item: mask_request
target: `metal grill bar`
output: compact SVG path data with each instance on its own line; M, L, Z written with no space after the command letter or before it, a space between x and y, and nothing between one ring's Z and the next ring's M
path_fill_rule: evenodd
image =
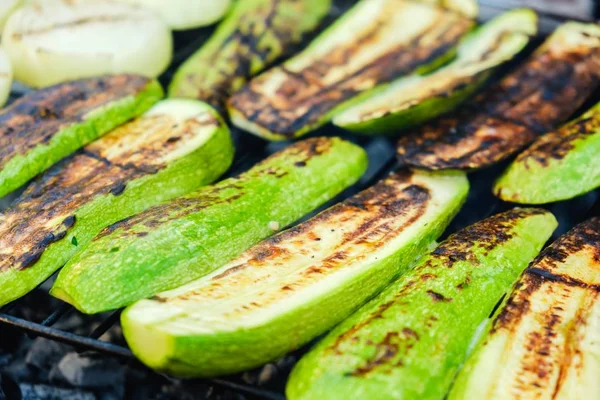
M5 314L0 314L0 322L19 329L25 332L57 341L63 343L71 345L77 348L83 348L98 351L110 355L131 360L133 356L130 350L114 344L86 337L50 327Z

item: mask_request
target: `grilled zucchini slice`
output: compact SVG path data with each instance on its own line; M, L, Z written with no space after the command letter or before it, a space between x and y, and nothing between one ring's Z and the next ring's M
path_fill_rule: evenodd
M510 60L526 46L531 36L537 33L537 15L530 9L517 9L505 13L480 27L463 39L458 47L457 58L444 67L424 76L415 74L395 81L383 90L333 117L333 124L358 133L372 134L383 133L396 133L452 110L483 85L497 67Z
M537 253L557 225L555 218L545 210L529 209L513 209L468 227L451 236L429 255L375 298L344 321L329 334L296 365L288 382L286 392L289 399L344 399L353 398L376 399L443 399L451 384L455 373L464 359L472 337L504 294L514 283L530 261Z
M597 161L597 157L600 152L600 102L581 117L555 131L542 136L534 142L532 146L518 156L496 183L494 191L497 196L506 201L529 204L542 204L569 199L590 191L600 186L600 165Z
M227 170L233 158L233 147L228 128L211 107L195 100L166 100L159 103L139 118L122 126L53 167L31 185L0 218L0 306L19 297L36 287L64 264L79 249L88 244L95 235L108 225L140 212L152 205L189 192L214 180Z
M403 172L391 175L373 187L325 211L307 222L262 242L225 266L198 280L171 291L137 303L126 310L121 319L125 336L134 353L150 367L176 375L191 376L209 376L227 374L252 368L273 360L300 346L329 329L382 289L394 278L405 271L439 237L466 197L469 183L463 173Z
M162 97L162 89L156 81L133 75L116 75L75 81L54 86L25 95L0 113L0 197L13 191L69 154L127 121L145 112Z
M476 97L454 114L437 120L400 139L398 149L400 160L407 165L435 170L442 169L475 169L489 166L514 154L532 142L536 137L553 129L568 119L600 84L600 25L569 22L560 26L529 59L497 84Z
M600 318L600 218L595 218L577 226L546 249L524 273L503 309L495 317L489 334L485 336L458 376L449 396L450 400L473 399L505 400L516 399L554 399L559 400L600 398L600 329L598 325Z
M274 68L252 80L231 98L228 105L233 124L269 140L284 140L300 136L329 121L334 114L370 95L375 90L397 78L415 72L424 72L433 69L453 55L460 37L469 31L475 23L472 19L476 13L476 2L472 0L444 1L386 0L362 0L310 44L308 48L279 67Z
M239 176L151 208L136 216L111 225L98 235L87 248L72 258L59 275L51 291L52 294L72 304L83 312L94 313L122 307L160 292L174 288L203 276L226 264L253 245L322 204L356 181L364 173L367 163L366 153L362 148L338 138L314 138L290 146L275 154Z
M272 63L279 57L285 54L302 41L305 35L314 29L330 10L331 0L238 0L226 18L219 26L211 38L178 69L169 88L169 96L176 97L197 98L208 102L219 109L224 109L226 100L246 83L248 79Z

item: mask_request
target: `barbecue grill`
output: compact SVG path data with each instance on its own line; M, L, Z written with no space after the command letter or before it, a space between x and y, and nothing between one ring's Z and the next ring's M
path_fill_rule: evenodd
M70 345L79 351L93 352L102 357L113 357L135 369L146 370L144 366L135 359L120 336L119 323L120 310L98 316L80 316L77 320L80 326L67 330L60 328L61 322L77 313L73 307L50 297L46 290L47 284L42 284L39 288L26 296L0 309L0 357L26 335L30 337L41 337ZM321 208L325 208L369 186L394 169L399 167L395 155L395 142L394 138L353 136L329 124L312 135L341 136L364 147L369 155L370 165L367 172L358 183ZM470 174L471 190L466 204L447 230L446 235L488 216L513 207L511 203L505 203L492 195L491 189L494 178L507 166L508 161L493 167ZM211 388L213 395L235 398L284 399L283 390L287 376L298 357L291 356L292 362L282 364L274 378L261 385L247 383L249 379L241 375L224 378L189 381L185 384L192 388ZM554 213L560 223L559 229L554 233L554 239L588 217L600 215L600 189L572 200L548 205L548 209ZM269 143L233 128L232 133L236 144L237 154L228 176L236 175L283 147L287 143ZM163 84L168 83L177 66L202 44L213 30L204 28L198 30L175 33L175 51L173 66L160 78ZM540 33L529 48L513 64L521 60L557 26L569 18L538 9L540 17ZM513 5L503 1L501 7L487 1L481 1L480 20L485 21ZM20 389L3 375L0 386L9 398L20 398ZM327 24L351 5L353 0L337 0ZM158 381L173 382L172 378L146 371ZM11 95L12 100L27 92L28 88L16 88ZM586 108L598 101L600 96L596 95L582 109ZM112 332L116 339L100 340ZM297 351L295 356L301 355L307 348Z

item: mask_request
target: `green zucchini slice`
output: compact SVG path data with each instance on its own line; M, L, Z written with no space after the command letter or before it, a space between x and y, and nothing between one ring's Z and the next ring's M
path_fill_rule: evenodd
M429 71L453 56L459 39L473 27L477 3L473 0L460 0L449 3L442 1L388 0L362 0L313 41L306 50L284 63L255 78L231 98L228 105L232 121L236 125L250 132L270 140L284 140L300 136L328 122L334 114L368 96L375 90L397 78L415 72Z
M240 257L205 277L149 300L143 300L128 308L121 317L124 334L133 352L150 367L176 375L191 376L210 376L228 374L252 368L273 360L302 345L329 329L382 289L393 279L410 267L414 260L424 253L442 233L448 223L460 208L468 192L468 182L464 173L401 172L390 176L374 186L325 211L307 222L264 241L248 250Z
M120 127L57 164L36 180L26 190L0 218L0 306L29 292L67 262L78 250L88 244L95 235L108 225L140 212L152 205L187 193L215 180L230 167L234 151L228 128L211 107L195 100L173 100L161 101L142 116Z
M273 155L241 175L151 208L140 214L112 225L100 233L87 248L73 257L60 273L51 291L52 294L72 304L83 312L94 313L122 307L160 292L174 288L203 276L226 264L262 239L293 222L331 198L359 179L366 169L367 159L365 151L358 146L338 138L312 138L292 145Z
M581 117L555 131L542 136L534 142L532 146L519 155L495 184L494 191L497 196L506 201L528 204L542 204L569 199L588 192L600 186L600 164L596 161L600 152L600 102Z
M64 83L40 90L24 96L5 109L0 114L0 197L13 191L69 154L127 121L143 113L162 97L162 89L157 81L134 75L113 75Z
M332 0L238 0L225 19L206 43L189 58L183 64L177 71L169 87L169 95L173 97L196 98L208 102L219 109L224 109L226 100L246 83L248 79L270 65L279 57L288 53L303 40L304 36L312 31L328 13Z
M510 60L526 46L531 36L537 33L537 16L534 11L526 9L516 9L502 14L474 31L463 39L458 47L456 59L446 66L430 74L424 76L416 74L396 80L383 90L333 117L332 123L343 128L359 133L371 134L386 133L397 133L452 110L483 85L497 67Z
M547 211L535 209L513 209L468 227L451 236L430 254L371 301L339 325L300 360L294 369L288 382L286 391L288 399L407 399L436 400L443 399L450 387L454 376L466 356L471 339L506 291L513 285L529 262L536 255L557 225L555 218Z
M535 140L538 136L556 128L570 117L600 84L600 25L568 22L559 27L531 57L498 83L478 95L455 113L425 125L399 140L398 147L399 158L404 164L427 169L477 169L492 165L511 156Z
M449 396L449 400L476 399L501 400L532 399L552 399L559 400L600 398L600 326L600 236L600 218L595 218L577 226L546 249L524 273L505 305L494 318L488 334L484 336L458 376Z

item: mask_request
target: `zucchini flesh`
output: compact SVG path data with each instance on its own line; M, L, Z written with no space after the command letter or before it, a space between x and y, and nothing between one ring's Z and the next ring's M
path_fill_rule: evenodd
M504 307L495 318L488 335L481 341L457 378L449 397L450 400L471 399L509 400L514 399L554 399L559 400L600 398L600 331L599 327L600 315L600 219L595 218L577 226L546 249L524 273Z
M444 169L474 169L486 167L505 159L529 144L538 136L554 129L569 118L600 84L600 25L568 22L559 27L529 59L497 84L477 96L453 115L439 119L400 139L398 146L399 159L405 164L433 170Z
M428 2L405 0L362 0L310 44L308 48L298 55L252 80L232 97L228 104L232 122L243 129L270 140L282 140L300 136L327 122L333 115L369 94L370 90L404 75L417 71L428 71L443 62L452 55L460 37L470 30L475 22L461 11L472 11L471 6L476 7L473 0L460 0L459 5L464 7L457 10L441 7L442 2Z
M534 209L513 209L468 227L451 236L436 249L374 299L344 321L329 334L295 366L285 390L289 399L344 399L353 398L378 399L442 399L450 387L454 375L465 358L471 339L502 296L514 283L520 274L550 236L557 224L555 218L547 211Z
M208 41L187 60L177 71L169 88L169 96L174 97L197 98L208 102L219 109L224 109L225 103L232 93L241 88L249 78L271 64L279 57L287 53L300 43L306 34L312 31L327 14L331 5L331 0L238 0L228 15Z
M108 225L140 212L152 205L187 193L214 180L227 170L233 158L233 146L227 126L210 106L194 100L167 100L160 102L142 116L120 127L59 163L30 185L5 213L0 220L0 306L29 292L67 262L77 250L88 244L95 235Z
M72 304L83 312L94 313L122 307L160 292L174 288L203 276L224 265L281 227L286 226L325 202L356 181L364 173L367 163L366 153L362 148L338 138L315 138L294 144L275 154L239 176L151 208L142 213L108 227L95 238L87 248L73 257L61 271L50 293Z
M28 94L19 99L0 113L0 197L8 194L74 151L127 121L143 113L162 97L162 89L157 81L134 75L115 75L82 80L60 84Z
M526 150L517 157L495 184L494 191L497 196L504 200L518 203L533 204L542 204L569 199L590 191L600 186L600 165L595 159L600 152L600 102L581 117L553 132L543 135L538 139Z
M497 67L510 60L526 46L531 36L537 33L537 16L534 11L526 9L518 9L504 13L480 27L463 39L458 47L456 59L446 66L430 74L424 76L416 74L395 81L383 90L340 113L335 115L332 122L336 125L355 132L368 134L383 133L394 133L409 128L452 110L483 85Z
M234 373L264 364L304 344L333 326L382 289L394 278L405 271L440 235L465 200L468 190L468 181L463 173L448 173L405 172L391 175L373 187L327 210L307 222L260 243L229 264L198 280L129 307L121 317L124 334L133 352L150 367L176 375L191 376L210 376Z

